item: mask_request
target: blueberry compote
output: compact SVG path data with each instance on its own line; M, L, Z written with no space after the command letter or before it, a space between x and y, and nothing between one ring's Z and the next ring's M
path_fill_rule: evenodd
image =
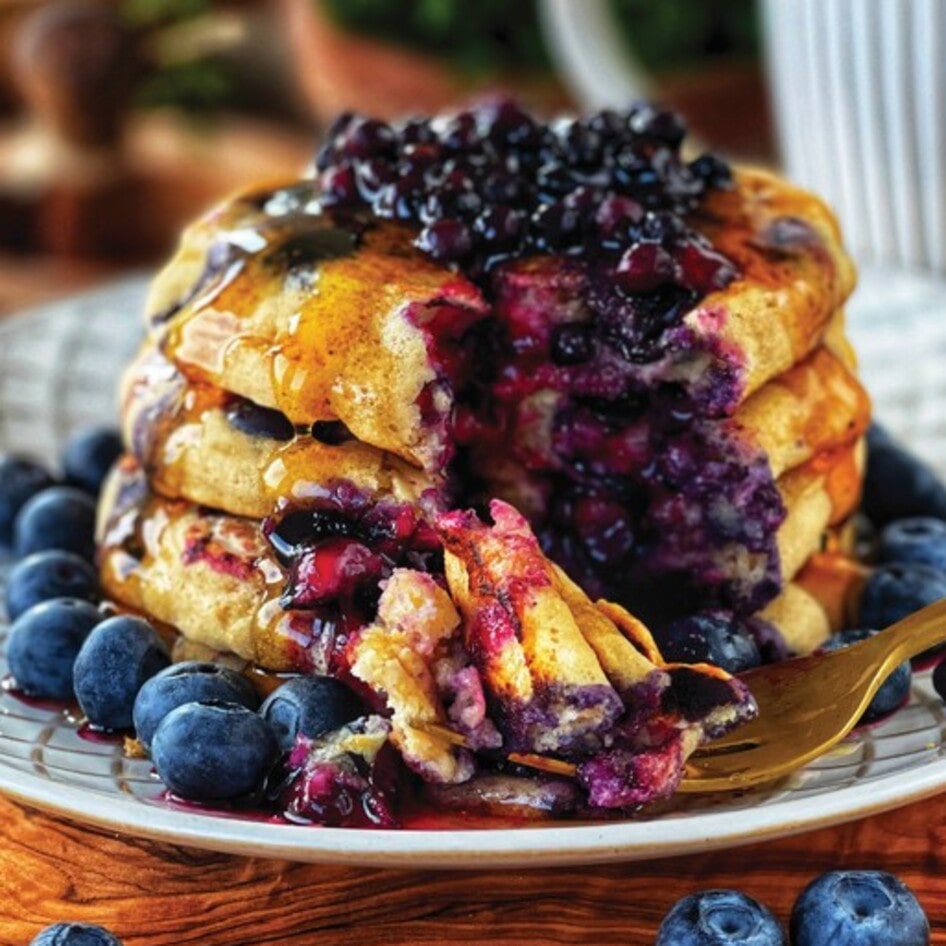
M774 534L785 513L765 458L744 448L727 419L740 399L742 366L711 332L697 332L687 317L708 295L739 278L735 265L718 252L698 227L711 213L706 200L732 186L729 167L709 154L688 162L679 153L686 129L677 117L647 105L545 124L504 99L460 113L393 125L350 114L338 118L316 160L321 205L336 213L368 208L375 217L413 227L415 246L477 282L491 305L491 316L473 326L464 340L466 373L454 386L453 432L461 497L476 500L499 494L529 514L547 552L590 592L618 600L652 621L713 604L750 614L773 597L781 583ZM726 311L708 303L699 317L722 322Z

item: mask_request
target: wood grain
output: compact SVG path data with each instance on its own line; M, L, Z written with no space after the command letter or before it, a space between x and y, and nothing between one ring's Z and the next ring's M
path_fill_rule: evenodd
M934 944L946 944L946 795L916 805L848 825L734 851L604 867L462 872L428 872L342 868L226 856L95 832L0 799L4 837L0 849L0 945L25 946L41 927L65 919L99 923L113 930L129 946L232 946L357 944L364 946L477 943L549 946L556 944L651 946L661 918L676 899L693 890L715 886L737 887L764 901L785 921L797 894L819 872L840 867L881 868L899 874L917 893L932 922Z

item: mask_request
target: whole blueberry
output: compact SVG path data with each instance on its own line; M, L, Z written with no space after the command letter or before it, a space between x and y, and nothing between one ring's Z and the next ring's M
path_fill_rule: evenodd
M281 749L286 752L292 748L299 734L312 738L332 730L337 729L363 714L364 708L361 702L350 690L337 680L327 677L312 676L294 678L281 685L266 698L259 710L261 716L269 723L276 735Z
M59 597L67 597L93 601L98 597L98 577L95 569L87 560L71 552L49 550L30 555L18 562L9 574L5 593L7 614L10 620L14 620L21 614L36 604Z
M279 754L277 740L268 723L256 713L239 704L219 702L190 702L177 707L163 718L155 731L152 743L152 757L156 770L171 792L183 798L199 801L229 800L248 795L258 790Z
M122 440L119 431L110 427L97 427L79 431L68 439L62 450L61 461L63 472L68 482L95 496L99 493L104 479L123 451Z
M861 596L858 621L861 626L883 629L930 604L946 597L946 574L928 565L918 564L891 564L877 567L867 579Z
M6 654L9 667L18 688L28 695L56 699L70 699L73 694L73 667L81 646L91 631L103 619L99 610L89 602L75 599L62 598L36 605L18 617L10 627Z
M930 517L913 517L892 522L883 529L877 548L877 559L883 563L916 563L929 565L942 571L946 571L946 521Z
M711 663L731 673L738 673L761 664L759 648L754 637L731 612L720 610L709 610L678 619L664 626L657 635L657 643L665 659L672 662L691 663Z
M14 524L14 552L19 558L36 552L54 549L73 552L91 561L94 556L94 536L96 512L96 503L86 492L70 486L55 486L46 489L30 498L17 515Z
M133 722L133 708L138 692L146 681L170 664L165 646L152 626L144 619L123 615L106 619L96 626L83 643L75 662L73 674L74 691L82 711L93 726L105 729L122 729L131 727Z
M793 908L790 921L790 932L793 946L924 946L931 940L927 918L912 892L901 880L886 872L849 870L825 873L813 881L802 891Z
M49 472L41 465L24 457L8 455L0 455L0 547L11 546L13 539L13 524L18 513L25 503L35 494L53 485L54 481Z
M898 709L908 697L912 678L911 664L908 659L898 666L883 683L861 718L860 723L869 723L877 721ZM847 629L834 635L824 643L823 650L828 651L838 650L879 633L875 630L861 629Z
M867 433L868 453L862 502L862 510L874 524L880 527L894 520L918 516L929 516L946 520L946 487L932 468L900 445L880 425L874 424Z
M731 890L715 889L692 894L678 901L663 920L658 932L655 946L787 946L787 939L777 920L766 907L741 892Z
M100 926L83 923L57 923L44 929L31 941L30 946L122 946L122 941L109 931Z
M187 661L172 665L156 674L141 686L133 705L133 723L138 741L146 748L150 747L155 732L162 719L177 707L186 703L215 701L240 704L253 711L260 705L256 692L245 677L233 670L210 662Z

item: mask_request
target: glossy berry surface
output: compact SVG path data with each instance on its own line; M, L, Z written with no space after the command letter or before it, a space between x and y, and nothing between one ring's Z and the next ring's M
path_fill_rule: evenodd
M96 427L77 432L66 441L61 454L61 466L67 482L80 488L94 496L98 494L106 476L123 451L122 439L118 430L110 427Z
M831 871L815 879L802 891L792 910L790 928L793 946L926 946L930 940L929 924L921 906L912 892L900 879L885 871Z
M122 941L103 927L84 923L56 923L44 929L30 942L30 946L122 946Z
M758 646L754 638L734 615L726 611L717 610L703 612L673 621L654 634L660 650L665 659L671 662L693 663L710 662L731 673L738 673L759 665L761 658Z
M260 707L259 713L271 726L283 751L291 750L300 734L311 739L349 723L365 712L365 707L357 697L339 681L329 677L304 676L289 680L271 693Z
M885 680L861 718L860 723L871 723L883 718L898 709L908 699L912 677L911 662L907 660L898 666ZM827 651L838 650L874 635L879 631L860 629L847 629L834 635L825 642L823 649Z
M929 565L946 573L946 521L931 517L913 517L892 522L882 530L877 547L877 559L884 563L916 563Z
M55 549L72 552L90 561L94 558L94 534L96 511L96 503L87 493L74 487L64 486L54 486L34 495L20 510L14 523L14 552L19 557L46 550Z
M153 627L144 619L128 616L117 616L105 620L96 626L83 643L75 662L73 674L74 693L89 723L98 728L114 730L130 728L133 722L133 708L137 695L143 684L171 663L166 648Z
M26 502L35 494L53 485L54 479L45 467L27 458L8 455L0 455L0 547L11 546L13 541L13 525L17 514Z
M295 429L287 417L278 410L262 407L248 400L234 397L224 411L228 421L233 428L249 436L272 439L282 442L291 440L295 434Z
M233 670L213 663L197 661L184 661L161 670L142 685L135 699L133 709L133 723L137 738L145 748L149 747L156 729L161 720L175 708L185 703L214 701L240 704L254 711L260 705L256 692L245 677Z
M861 597L859 621L860 626L882 629L934 602L946 597L946 574L928 565L918 564L894 564L877 567L866 581Z
M893 439L885 429L874 423L867 434L868 455L861 509L876 526L881 527L894 520L922 516L946 519L946 487L932 468Z
M156 770L171 792L183 798L198 801L232 800L246 796L260 789L278 754L277 740L269 725L256 713L239 704L214 702L192 703L179 706L162 719L154 734L151 751Z
M74 553L55 550L33 553L17 563L8 576L5 594L7 615L11 621L33 606L47 600L64 597L93 601L97 600L99 589L98 574L90 562Z
M740 892L731 890L709 890L684 897L675 904L664 919L658 931L655 946L787 946L788 941L779 923L769 910L757 901Z
M102 615L94 605L85 601L62 598L36 605L21 615L10 627L6 655L10 670L18 689L30 696L64 700L70 699L73 694L73 667L81 646L91 631L102 619Z

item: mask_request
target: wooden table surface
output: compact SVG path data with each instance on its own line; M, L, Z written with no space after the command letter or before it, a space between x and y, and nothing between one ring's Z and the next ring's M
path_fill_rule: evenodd
M934 944L946 945L946 794L908 807L852 823L750 847L656 861L592 867L503 871L439 872L342 868L233 857L153 843L91 830L0 799L0 946L25 946L40 928L56 921L77 920L100 923L119 934L127 946L264 946L306 946L486 943L543 946L558 944L650 946L665 911L683 894L710 887L737 887L758 898L786 922L794 899L808 881L821 872L839 868L875 868L897 873L915 890L931 921ZM98 281L102 275L93 269L37 263L30 269L0 261L0 315Z

